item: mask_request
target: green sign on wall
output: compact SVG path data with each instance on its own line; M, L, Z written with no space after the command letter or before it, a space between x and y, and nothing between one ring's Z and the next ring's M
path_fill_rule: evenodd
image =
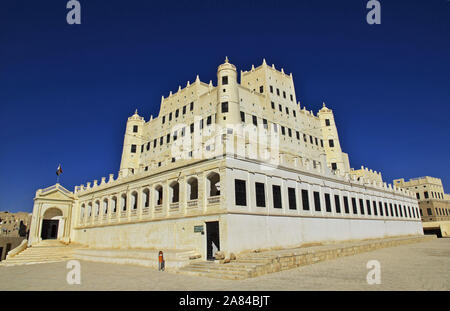
M203 227L205 226L201 225L197 225L199 226L194 226L194 233L198 232L202 232L204 231Z

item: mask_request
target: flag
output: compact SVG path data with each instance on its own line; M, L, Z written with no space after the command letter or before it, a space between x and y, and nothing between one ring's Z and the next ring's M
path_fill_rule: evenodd
M59 165L56 172L56 173L58 177L61 173L62 175L62 171L63 173L60 163Z

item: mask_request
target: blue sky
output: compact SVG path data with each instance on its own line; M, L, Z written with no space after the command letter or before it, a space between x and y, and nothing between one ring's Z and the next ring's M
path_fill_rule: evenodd
M385 181L429 175L442 178L446 192L450 187L450 134L450 0L412 1L381 1L381 25L367 25L366 20L366 0L335 1L256 1L192 0L155 2L147 0L119 1L81 0L81 25L67 25L66 20L66 0L27 1L23 0L1 0L0 5L0 150L0 210L31 211L35 190L55 184L57 167L60 162L64 171L60 182L72 191L74 186L118 172L126 120L137 109L148 121L150 114L157 115L161 97L195 79L197 73L204 82L216 79L216 69L226 56L240 69L246 70L261 63L263 58L294 76L297 98L306 107L317 112L324 100L334 111L343 150L349 153L352 168L367 166L381 172Z

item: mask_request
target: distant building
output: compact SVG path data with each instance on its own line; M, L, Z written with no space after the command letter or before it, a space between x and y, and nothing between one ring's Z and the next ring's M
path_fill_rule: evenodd
M426 176L425 177L413 178L406 182L403 178L394 180L393 182L396 187L402 188L414 193L419 202L420 213L424 226L424 231L436 231L438 227L440 232L435 232L439 235L446 236L450 235L450 195L445 193L441 178Z
M5 259L8 252L16 247L20 244L22 240L27 239L27 235L30 227L32 214L24 212L12 213L5 211L0 211L0 261Z

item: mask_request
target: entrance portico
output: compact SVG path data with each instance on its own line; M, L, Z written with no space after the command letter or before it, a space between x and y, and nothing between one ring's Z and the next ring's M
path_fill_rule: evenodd
M74 198L72 193L58 184L55 185L39 191L37 191L33 210L33 216L30 230L29 245L34 245L44 240L56 240L67 243L70 241L70 222Z

